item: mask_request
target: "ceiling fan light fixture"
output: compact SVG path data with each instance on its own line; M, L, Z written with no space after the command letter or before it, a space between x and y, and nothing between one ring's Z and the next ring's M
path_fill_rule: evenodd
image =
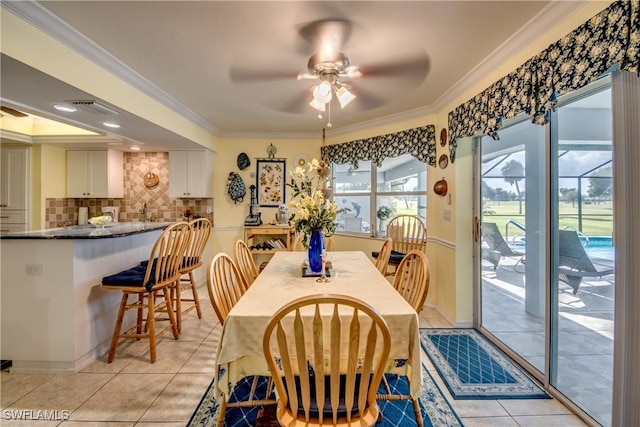
M326 81L323 81L314 88L313 93L314 100L325 104L331 101L332 95L332 86L330 82Z
M342 86L336 91L336 95L340 104L341 108L343 108L356 98L356 96L350 92L343 86Z
M321 112L325 111L325 103L321 102L314 98L313 98L309 105L315 109Z

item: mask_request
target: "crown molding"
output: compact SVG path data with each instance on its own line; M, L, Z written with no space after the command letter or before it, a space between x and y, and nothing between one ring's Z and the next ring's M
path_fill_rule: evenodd
M197 125L217 136L222 133L210 123L142 76L98 45L35 1L2 1L1 6L50 36L72 49L125 82L138 89L146 95Z
M98 144L111 144L115 143L125 145L122 139L116 137L97 135L46 135L42 136L33 136L32 139L34 144L64 144L68 145L93 143Z
M0 129L0 139L3 143L10 142L16 142L28 144L32 145L34 141L32 137L28 135L16 132Z

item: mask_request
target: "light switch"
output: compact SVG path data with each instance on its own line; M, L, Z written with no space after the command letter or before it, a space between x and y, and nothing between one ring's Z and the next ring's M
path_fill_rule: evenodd
M451 219L451 210L449 209L443 209L442 214L442 216L443 220L448 221L452 220Z

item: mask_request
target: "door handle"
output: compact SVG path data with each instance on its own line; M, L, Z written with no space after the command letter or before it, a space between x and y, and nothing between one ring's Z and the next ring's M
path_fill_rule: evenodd
M477 216L475 216L474 219L474 241L476 244L479 240L479 221Z

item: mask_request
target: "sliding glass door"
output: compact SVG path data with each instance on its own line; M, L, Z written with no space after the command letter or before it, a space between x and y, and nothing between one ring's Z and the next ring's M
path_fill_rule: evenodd
M614 271L612 165L612 135L611 90L607 89L570 101L559 107L552 123L552 170L557 170L557 177L553 182L555 189L551 202L551 217L554 233L552 241L553 257L551 328L551 351L550 384L580 407L602 425L610 425L612 404L614 305L615 276ZM558 132L553 131L554 122Z
M484 136L480 142L481 172L480 224L481 240L481 323L483 328L525 359L533 367L542 373L545 369L545 322L546 304L544 275L546 259L544 250L546 231L544 209L546 197L545 186L545 128L532 124L527 120L519 122L500 131L500 141Z
M528 119L512 122L499 131L500 140L483 137L477 140L479 191L477 211L479 236L478 285L478 326L481 331L515 358L543 383L552 386L600 424L607 426L611 423L613 360L614 292L615 285L613 227L611 92L607 85L600 83L597 87L563 98L546 126L533 125Z

